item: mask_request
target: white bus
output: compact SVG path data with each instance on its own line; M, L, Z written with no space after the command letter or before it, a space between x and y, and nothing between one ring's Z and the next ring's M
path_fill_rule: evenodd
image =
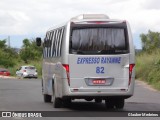
M43 42L43 55L42 78L42 91L44 98L44 102L51 102L53 99L53 105L56 109L64 105L69 105L75 99L84 99L88 101L92 101L93 100L98 103L102 102L104 100L107 108L113 108L122 109L124 106L125 100L133 95L134 90L135 78L135 54L131 31L129 25L129 23L125 20L118 20L110 19L108 16L100 14L85 14L72 18L67 22L63 25L52 28L47 31L46 36ZM41 44L41 38L36 38L37 44L39 47Z

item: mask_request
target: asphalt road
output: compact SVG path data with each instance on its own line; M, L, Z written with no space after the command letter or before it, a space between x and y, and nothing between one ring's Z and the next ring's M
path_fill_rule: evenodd
M97 103L92 102L88 102L81 100L79 100L73 101L72 105L68 108L53 108L52 103L44 103L43 101L43 97L41 91L41 81L38 79L4 79L0 78L0 111L82 111L95 112L107 111L106 107L105 107L104 103L99 104ZM136 82L135 91L135 92L134 96L126 100L125 106L123 110L120 111L160 111L160 92L154 90L149 87L141 82Z

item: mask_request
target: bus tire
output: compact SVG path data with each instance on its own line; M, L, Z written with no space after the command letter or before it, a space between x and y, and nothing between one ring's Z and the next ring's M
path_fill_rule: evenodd
M49 95L45 94L43 95L44 99L44 102L49 103L47 102L51 102L51 98L53 98Z
M124 108L125 100L123 99L117 99L119 100L115 103L115 107L118 109L123 109Z
M107 109L114 109L114 100L112 99L106 99L105 101L105 105Z
M62 100L61 99L56 97L55 95L55 91L53 86L53 107L56 108L60 108L62 105Z

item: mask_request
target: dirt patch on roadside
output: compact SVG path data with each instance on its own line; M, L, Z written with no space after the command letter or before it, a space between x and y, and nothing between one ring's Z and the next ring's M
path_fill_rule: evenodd
M16 79L16 77L10 76L1 76L0 74L0 78L7 79Z

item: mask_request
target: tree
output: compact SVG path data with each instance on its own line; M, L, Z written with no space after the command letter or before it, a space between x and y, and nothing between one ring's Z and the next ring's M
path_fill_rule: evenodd
M150 53L153 49L160 48L160 33L158 32L152 32L150 29L147 34L142 34L140 35L142 43L142 49L145 51L149 51Z
M0 47L1 49L5 49L6 47L6 40L0 40Z
M29 38L28 40L27 38L23 40L23 46L24 48L32 46L31 45L31 44L29 40Z
M18 56L18 55L14 49L7 46L6 44L6 40L0 40L0 66L7 67L12 67L16 64L15 60Z
M41 58L42 54L42 48L37 46L36 45L36 41L34 39L31 41L28 39L24 39L23 41L23 45L22 49L20 53L20 55L23 61L25 61L25 63L28 63L29 60L37 60Z

